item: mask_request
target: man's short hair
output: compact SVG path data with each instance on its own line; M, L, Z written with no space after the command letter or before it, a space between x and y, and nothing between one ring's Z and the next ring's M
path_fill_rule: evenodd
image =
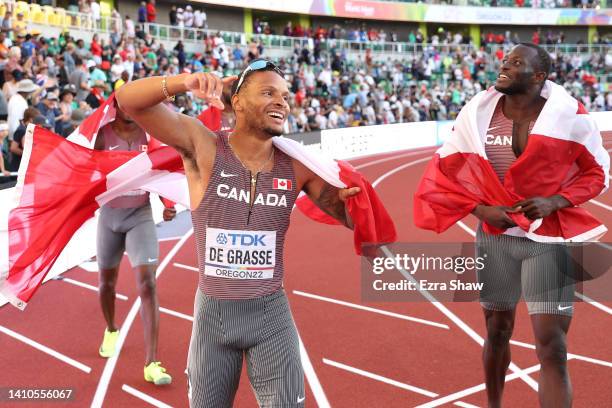
M271 71L276 73L284 79L284 75L280 69L273 62L263 58L259 58L250 62L244 70L239 74L238 79L234 81L231 87L231 94L232 96L237 93L239 83L241 89L245 87L251 75L256 72L260 72ZM252 70L249 70L249 65L250 65L257 61L265 61L269 63L264 68ZM241 80L239 79L244 76L240 85Z
M535 67L538 72L545 72L547 76L550 74L552 67L552 61L549 53L545 49L538 45L530 42L522 42L517 45L528 47L537 51L537 58L532 59L531 63Z

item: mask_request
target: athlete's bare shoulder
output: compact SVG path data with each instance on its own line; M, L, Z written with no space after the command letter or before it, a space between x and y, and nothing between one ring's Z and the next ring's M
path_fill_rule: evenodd
M298 160L292 157L291 159L297 184L297 190L298 192L303 190L305 185L307 185L309 181L313 180L316 176L311 170Z

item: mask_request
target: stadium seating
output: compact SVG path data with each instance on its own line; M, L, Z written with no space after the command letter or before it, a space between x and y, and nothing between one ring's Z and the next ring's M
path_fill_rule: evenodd
M22 13L24 17L25 20L31 20L30 11L30 5L27 3L23 1L19 1L15 3L14 15L17 15L18 13Z

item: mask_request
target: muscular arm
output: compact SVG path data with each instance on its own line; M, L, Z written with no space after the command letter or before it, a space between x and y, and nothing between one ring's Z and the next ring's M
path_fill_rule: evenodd
M117 100L121 109L133 118L144 129L155 138L177 149L185 157L192 157L196 147L213 152L216 141L215 135L207 129L195 118L173 111L162 103L166 98L163 89L163 76L145 78L125 84L117 92ZM224 86L236 78L230 77L222 80L215 75L198 73L196 74L183 74L166 78L166 85L167 95L173 95L191 91L197 96L205 100L211 105L224 108L220 98Z
M173 111L163 104L166 98L162 90L162 77L157 76L126 83L116 93L117 102L122 110L129 115L146 131L155 138L166 144L171 146L183 153L192 153L194 149L193 137L209 136L207 132L201 128L196 135L192 135L191 129L199 129L195 125L196 119L187 116ZM167 78L167 90L169 95L186 92L187 88L184 84L185 74Z
M359 188L340 189L329 184L300 163L297 163L296 168L298 177L302 178L303 182L302 189L320 209L349 228L353 229L353 222L349 214L345 204L345 199L360 192Z
M314 194L308 193L318 207L329 215L343 223L347 227L353 229L353 224L344 202L341 200L339 195L340 189L329 184L317 177L322 183L314 182L312 187ZM318 188L318 194L315 193Z
M178 150L183 158L189 187L192 206L200 202L205 186L208 181L208 167L212 167L216 146L216 135L204 127L199 120L174 111L163 104L166 98L162 85L163 77L149 77L125 84L117 91L116 96L120 109L134 119L139 126L156 139ZM212 74L204 73L178 75L166 78L166 84L167 94L171 96L180 93L191 91L196 96L203 99L211 105L223 109L223 104L220 99L224 86L228 86L237 77L230 77L222 79Z

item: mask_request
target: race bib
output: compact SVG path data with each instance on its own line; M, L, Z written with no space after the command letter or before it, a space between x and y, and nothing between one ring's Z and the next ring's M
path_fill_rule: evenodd
M231 279L272 279L275 267L276 231L253 231L229 230L214 228L207 228L206 237L205 275Z

